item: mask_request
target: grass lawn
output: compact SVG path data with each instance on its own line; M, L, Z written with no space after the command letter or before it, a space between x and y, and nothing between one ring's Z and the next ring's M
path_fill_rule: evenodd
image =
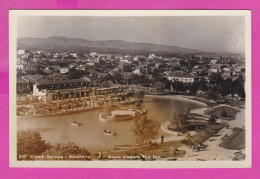
M220 106L218 107L213 109L209 109L205 111L205 114L210 116L212 112L218 119L230 120L234 120L235 119L235 115L236 115L238 111L236 109L226 106ZM226 112L226 116L222 114L223 112L224 111Z

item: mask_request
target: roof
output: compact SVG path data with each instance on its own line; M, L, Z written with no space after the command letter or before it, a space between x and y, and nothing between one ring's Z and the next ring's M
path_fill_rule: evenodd
M30 82L22 77L17 77L16 83L28 83Z
M96 91L103 91L115 89L119 89L119 87L113 87L109 88L100 88L94 90Z
M87 80L83 79L69 79L71 80L67 80L53 81L40 81L36 82L36 84L41 85L48 85L61 84L76 83L88 82Z
M27 80L32 83L33 83L44 77L45 76L38 74L34 74L36 75L24 75L23 78Z
M196 76L189 74L177 74L173 75L168 75L168 77L176 77L189 78L195 78Z
M84 76L83 77L79 78L85 81L90 82L90 79L88 77Z
M67 80L70 78L68 76L63 74L57 73L52 73L54 74L50 74L46 76L51 79L62 80Z
M215 64L211 65L210 69L219 69L220 65L218 64Z

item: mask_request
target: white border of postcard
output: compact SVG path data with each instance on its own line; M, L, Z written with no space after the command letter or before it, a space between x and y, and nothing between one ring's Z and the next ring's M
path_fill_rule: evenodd
M10 167L55 167L84 168L249 168L252 164L252 126L251 103L251 10L10 10L9 14L9 88L9 163ZM245 16L245 36L246 80L245 84L246 96L246 148L245 152L247 158L243 161L144 161L83 161L17 161L16 154L17 147L16 143L17 139L16 133L17 129L16 118L16 58L17 20L19 16L155 16L153 17L160 16Z

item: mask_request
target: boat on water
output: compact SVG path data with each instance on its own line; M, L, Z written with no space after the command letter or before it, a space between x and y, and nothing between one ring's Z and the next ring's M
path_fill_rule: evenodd
M80 126L81 124L75 121L71 121L73 122L69 121L68 123L73 126Z
M116 135L118 134L114 131L105 130L101 130L101 132L102 134L112 136Z

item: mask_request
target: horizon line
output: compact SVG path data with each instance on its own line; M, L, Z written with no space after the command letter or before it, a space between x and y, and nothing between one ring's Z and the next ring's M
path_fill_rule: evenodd
M17 39L26 38L31 38L46 39L56 37L71 39L76 39L89 41L93 42L102 41L100 42L105 41L120 41L129 43L146 44L157 45L170 47L174 47L181 48L189 50L194 50L202 53L206 53L223 54L231 54L235 55L233 54L245 55L245 52L223 52L215 51L217 52L211 51L210 52L208 51L201 50L190 48L177 46L175 45L170 45L160 44L145 42L137 42L122 40L111 40L113 39L107 40L91 40L83 38L75 37L71 37L55 35L54 36L42 37L30 37L32 36L28 37L29 36L25 37L17 37Z

